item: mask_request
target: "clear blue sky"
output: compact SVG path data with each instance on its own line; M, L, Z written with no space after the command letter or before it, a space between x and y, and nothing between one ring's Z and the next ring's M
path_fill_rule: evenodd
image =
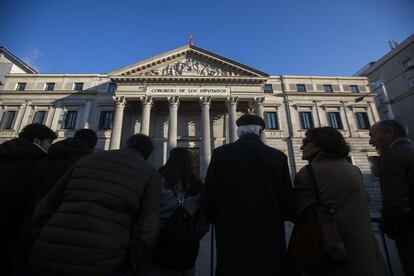
M0 0L0 43L43 73L105 73L182 46L188 43L190 33L193 34L195 45L273 75L285 74L298 75L352 75L364 65L381 57L389 51L388 40L393 39L400 42L414 32L414 0L276 0L270 1L254 0L222 1L140 0L123 1L119 0L106 1L74 0Z

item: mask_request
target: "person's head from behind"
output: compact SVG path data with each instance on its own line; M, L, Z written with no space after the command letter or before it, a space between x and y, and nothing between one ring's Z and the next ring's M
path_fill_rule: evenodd
M181 180L184 189L192 195L198 194L201 190L201 182L199 178L196 174L196 170L194 164L194 159L192 154L187 148L176 147L170 151L169 157L165 165L159 169L160 174L164 179L169 187L174 188L177 183Z
M90 129L79 129L81 130L77 130L74 135L74 138L76 138L83 141L90 149L92 151L93 151L97 143L97 136L96 132Z
M265 122L260 116L249 114L243 114L238 120L237 118L236 125L238 126L237 133L239 137L242 137L246 135L251 135L260 136L265 128Z
M376 123L371 127L369 132L370 138L369 143L375 147L379 152L389 147L394 141L398 139L407 137L408 133L407 128L403 124L398 121L394 120L385 120Z
M126 143L128 148L136 150L140 152L146 161L149 158L153 150L153 145L151 140L148 136L141 134L135 134L128 138L127 142Z
M30 141L47 151L50 146L55 139L57 138L57 134L48 127L42 124L36 123L26 125L23 129L19 134L19 138L25 139Z
M302 159L305 160L312 161L315 156L321 151L330 155L335 158L344 158L348 156L350 149L344 138L341 133L337 130L331 127L321 127L319 128L314 128L307 131L303 140L303 145L301 146L302 154Z

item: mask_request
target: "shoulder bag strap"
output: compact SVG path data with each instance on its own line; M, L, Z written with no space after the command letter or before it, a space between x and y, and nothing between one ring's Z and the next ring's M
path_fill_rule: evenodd
M309 164L308 166L307 164L307 170L310 177L311 186L313 191L314 191L316 201L316 205L319 206L323 205L322 204L319 195L319 191L318 191L316 178L313 167Z

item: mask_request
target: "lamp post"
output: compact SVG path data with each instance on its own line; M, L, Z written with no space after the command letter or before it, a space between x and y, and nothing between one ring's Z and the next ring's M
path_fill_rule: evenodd
M389 119L394 119L394 115L392 109L390 100L388 96L386 88L384 82L382 82L381 85L385 101L385 105Z

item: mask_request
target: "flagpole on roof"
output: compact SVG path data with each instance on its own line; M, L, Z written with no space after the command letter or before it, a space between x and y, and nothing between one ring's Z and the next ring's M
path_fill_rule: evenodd
M192 34L190 34L189 45L193 45L193 39Z

